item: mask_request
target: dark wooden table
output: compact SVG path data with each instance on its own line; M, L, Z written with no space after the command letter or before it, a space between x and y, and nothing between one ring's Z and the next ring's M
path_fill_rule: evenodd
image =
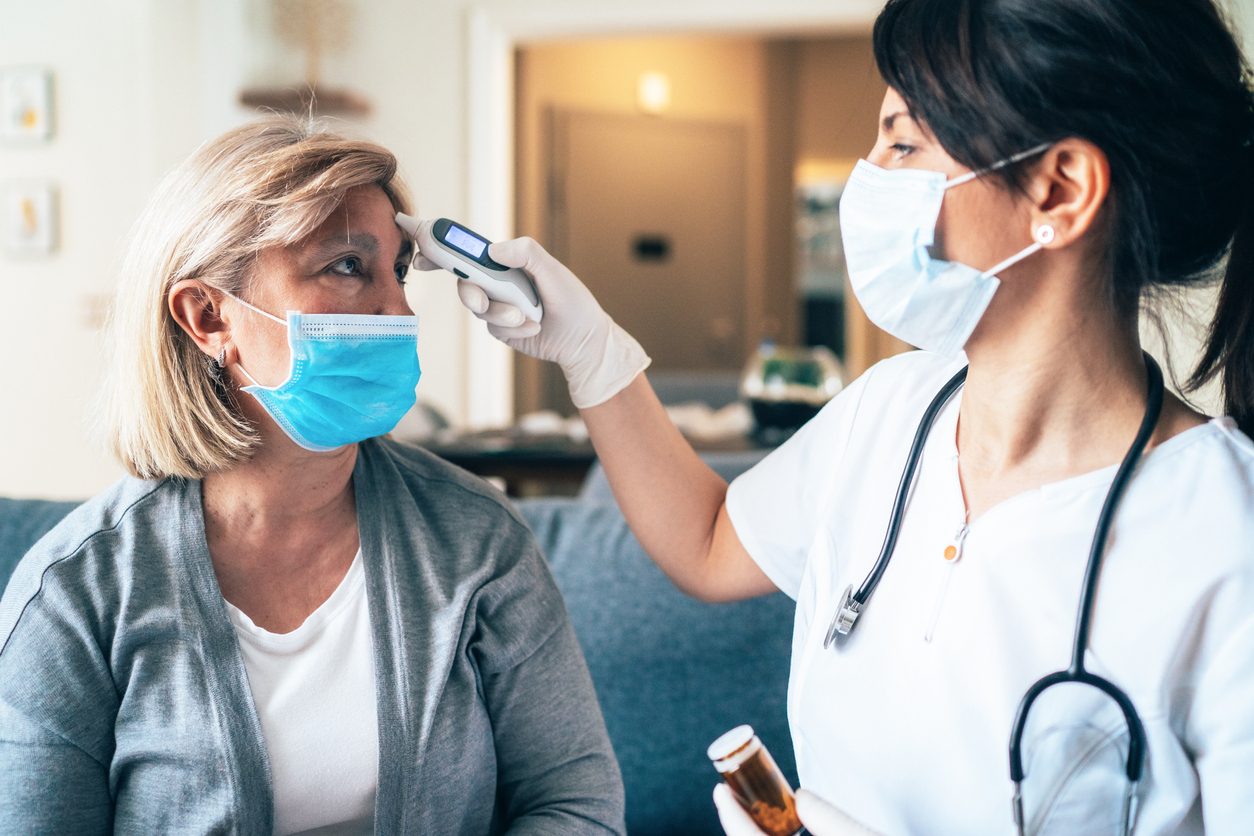
M576 496L597 456L589 440L576 441L564 435L535 435L509 429L439 436L415 442L436 455L477 475L503 479L508 496L516 497L553 496ZM697 452L733 452L761 449L762 445L747 437L715 442L691 440Z
M513 497L576 495L597 455L589 441L576 442L566 436L530 435L511 430L496 430L452 436L440 436L418 442L422 447L452 463L477 475L502 479L505 483L507 494Z

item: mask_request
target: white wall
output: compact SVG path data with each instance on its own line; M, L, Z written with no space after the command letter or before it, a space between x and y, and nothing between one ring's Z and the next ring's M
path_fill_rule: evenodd
M1251 55L1254 48L1254 0L1226 0L1225 4L1240 34L1243 38L1247 55Z
M55 70L56 136L48 145L33 148L0 146L0 180L18 177L48 177L60 184L61 248L53 257L18 261L0 255L0 478L0 495L84 496L116 477L117 469L87 438L87 406L103 369L97 328L101 304L110 294L122 241L161 172L185 153L194 139L195 84L184 54L194 43L195 21L190 4L127 0L104 3L88 0L0 1L0 65L39 64Z
M245 84L299 82L299 57L274 45L265 0L0 0L0 66L39 64L53 68L56 87L56 136L42 147L0 147L0 178L47 177L59 183L61 195L61 247L51 258L18 261L0 256L0 457L0 496L86 497L121 475L89 431L91 405L102 371L100 312L112 292L126 234L161 175L203 142L251 115L234 102ZM460 216L465 209L465 4L461 2L378 2L359 4L342 53L327 61L327 82L363 90L376 104L374 117L345 127L377 138L396 152L423 212ZM419 393L459 421L466 419L466 316L456 301L453 280L435 274L412 281L411 302L421 318L420 352L425 370Z

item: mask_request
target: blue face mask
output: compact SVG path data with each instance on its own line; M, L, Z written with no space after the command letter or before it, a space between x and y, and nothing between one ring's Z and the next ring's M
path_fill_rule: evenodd
M416 401L415 389L421 374L417 352L417 316L288 313L287 322L232 296L239 303L287 328L292 363L287 380L277 387L261 387L240 364L239 368L253 385L241 388L259 402L291 439L305 449L321 453L390 432Z

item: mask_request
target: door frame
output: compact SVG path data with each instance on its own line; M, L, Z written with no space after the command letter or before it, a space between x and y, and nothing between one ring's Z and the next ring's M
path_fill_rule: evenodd
M514 235L515 122L514 113L514 50L521 44L566 38L623 35L692 34L864 34L869 32L884 0L685 0L639 0L611 5L593 4L583 0L497 0L471 6L468 12L467 223L496 241ZM471 427L499 426L513 422L513 352L490 336L483 327L471 327L468 340L467 369L469 379L480 382L467 390L467 420Z

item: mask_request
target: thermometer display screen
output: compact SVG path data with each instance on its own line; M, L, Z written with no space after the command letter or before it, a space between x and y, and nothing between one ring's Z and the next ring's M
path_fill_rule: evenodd
M446 243L477 259L483 255L489 243L455 226L451 226L443 237Z

